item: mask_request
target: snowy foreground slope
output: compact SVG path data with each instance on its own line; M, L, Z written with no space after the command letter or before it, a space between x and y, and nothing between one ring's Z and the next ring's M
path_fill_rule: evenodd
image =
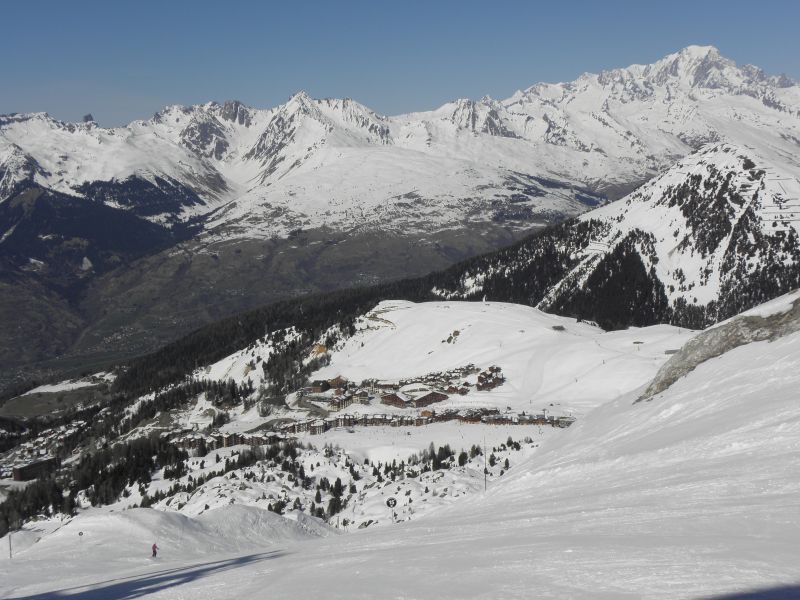
M795 405L800 382L800 333L782 325L784 335L735 347L715 358L696 364L694 369L647 401L636 402L643 387L601 405L561 434L544 441L540 450L481 493L408 523L300 543L284 540L265 546L266 554L241 550L232 562L211 564L193 548L176 548L154 565L122 540L82 556L62 557L55 541L41 541L10 563L3 560L2 594L17 598L73 597L114 598L147 595L154 598L295 598L323 592L331 598L723 598L747 591L762 591L760 598L792 598L800 595L800 568L795 557L800 538L797 497L800 492L800 420ZM775 320L794 313L798 293L733 322L742 330L752 325L752 316ZM113 554L119 544L126 559Z

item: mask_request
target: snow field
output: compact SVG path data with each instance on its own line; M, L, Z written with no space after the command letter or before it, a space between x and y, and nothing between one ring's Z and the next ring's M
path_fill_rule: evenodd
M551 414L581 414L649 381L668 357L665 351L679 348L695 334L691 331L668 326L659 326L606 333L596 327L525 306L491 302L440 302L414 303L402 301L384 301L358 322L359 332L333 352L330 364L311 376L324 379L341 375L356 383L366 379L393 380L416 377L474 364L482 370L493 365L500 366L507 382L494 390L481 392L472 389L466 397L451 395L449 399L431 406L437 410L485 407L538 413L545 409ZM393 412L391 407L351 405L344 412Z

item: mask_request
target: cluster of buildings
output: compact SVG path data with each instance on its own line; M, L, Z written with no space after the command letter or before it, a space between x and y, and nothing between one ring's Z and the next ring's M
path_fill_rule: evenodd
M58 465L58 458L64 456L72 445L74 438L86 427L87 423L81 420L76 420L68 424L43 430L36 438L30 439L16 446L0 459L0 478L7 478L12 477L18 481L23 481L36 478L41 474L55 470Z
M368 414L364 415L343 414L323 419L314 419L289 422L280 426L279 431L284 435L305 434L318 435L332 429L339 428L361 426L419 427L439 422L485 423L491 425L535 425L565 428L570 426L575 420L572 416L532 415L508 411L501 414L497 409L481 408L474 409L450 410L437 413L429 410L424 410L415 415Z
M433 372L423 376L396 381L364 380L361 386L377 393L396 392L403 388L415 385L425 386L429 389L444 391L448 394L455 394L466 395L474 384L467 380L474 375L480 373L480 369L473 364L441 372Z
M367 379L356 385L340 375L332 379L315 381L298 391L299 396L316 403L331 412L340 411L354 404L368 404L377 395L382 404L402 409L411 408L420 409L448 399L449 395L467 395L472 388L482 391L493 389L503 384L505 379L499 366L492 366L482 371L472 363L468 365L442 372L435 372L419 377L389 381Z
M313 435L320 434L335 428L359 426L391 426L395 427L406 426L421 426L429 424L434 420L431 416L413 415L398 415L376 414L361 415L343 414L323 419L319 419L290 422L280 426L279 431L285 434L294 434L309 433Z
M408 395L399 391L382 394L380 398L382 404L399 408L423 408L448 399L448 395L434 390L426 390L418 395Z
M376 385L385 391L380 396L382 404L401 408L424 408L448 399L448 394L466 395L472 387L479 391L487 391L495 388L506 382L500 367L492 366L482 372L475 365L470 366L442 373L435 373L419 378L408 380L401 380L397 385L387 386L380 381ZM473 384L468 378L477 373L477 382Z
M338 376L330 380L315 380L308 386L298 390L298 395L321 405L330 412L340 411L354 404L368 404L371 398L370 394L366 389L357 387L342 376Z
M499 366L491 366L486 370L480 373L479 372L476 388L479 391L486 391L491 390L503 384L506 381Z
M219 432L203 433L187 429L185 430L165 432L160 434L177 447L187 451L209 452L221 448L225 448L238 445L261 446L272 444L286 438L282 433L269 431L250 433L231 432L225 433Z
M531 415L523 413L508 412L486 415L480 420L486 424L495 425L530 425L549 426L563 428L569 427L576 419L571 416L556 416L541 414L535 415Z

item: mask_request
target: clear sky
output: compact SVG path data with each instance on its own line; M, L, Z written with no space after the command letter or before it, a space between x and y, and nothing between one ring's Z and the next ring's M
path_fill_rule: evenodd
M413 0L357 2L342 0L289 2L122 1L82 2L24 0L0 3L0 113L43 111L63 120L76 120L90 111L102 125L117 125L149 116L165 105L236 99L257 107L275 106L302 88L315 97L351 97L386 115L433 108L453 98L491 96L502 99L539 81L569 81L583 72L650 62L690 44L714 45L734 61L758 65L766 71L800 78L800 3L793 0L659 1L554 1L546 2Z

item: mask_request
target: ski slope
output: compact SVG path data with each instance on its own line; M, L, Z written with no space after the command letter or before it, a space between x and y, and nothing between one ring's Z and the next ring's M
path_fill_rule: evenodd
M192 581L195 577L180 572L188 565L199 573L222 573L254 561L277 557L287 544L337 534L334 530L318 520L301 515L294 522L264 509L244 506L230 506L222 510L212 511L192 519L179 513L136 508L117 513L97 508L63 524L54 521L28 527L23 532L12 534L12 546L17 550L12 560L3 553L0 569L3 575L0 591L1 597L19 597L15 587L21 582L36 582L42 573L58 571L63 597L116 598L135 597L153 591L165 591ZM82 582L98 575L106 579L103 592L92 592ZM156 560L149 557L152 543L158 544L160 555ZM140 576L142 566L146 567L151 581L142 584ZM56 593L44 592L41 597L60 597ZM129 574L133 574L134 582L125 581Z
M126 536L123 525L130 515L107 515L94 527L115 532L114 542L85 556L73 556L76 543L63 529L20 554L12 563L2 561L2 597L163 598L303 598L323 592L330 598L670 598L734 598L737 593L760 592L751 598L792 598L800 596L800 565L796 560L800 534L797 499L800 495L800 418L795 405L800 382L800 331L772 341L745 344L703 363L648 402L636 402L636 389L592 410L562 434L545 440L540 450L483 493L475 494L412 522L301 543L288 536L264 547L270 556L240 548L236 559L217 568L201 551L206 529L191 527L192 542L163 553L170 570L149 563L145 533ZM147 532L169 530L174 541L183 518L173 515L142 517L148 511L132 511ZM226 525L219 552L229 552L243 535L242 529ZM774 303L755 314L785 314L785 303ZM230 506L203 515L227 522Z

